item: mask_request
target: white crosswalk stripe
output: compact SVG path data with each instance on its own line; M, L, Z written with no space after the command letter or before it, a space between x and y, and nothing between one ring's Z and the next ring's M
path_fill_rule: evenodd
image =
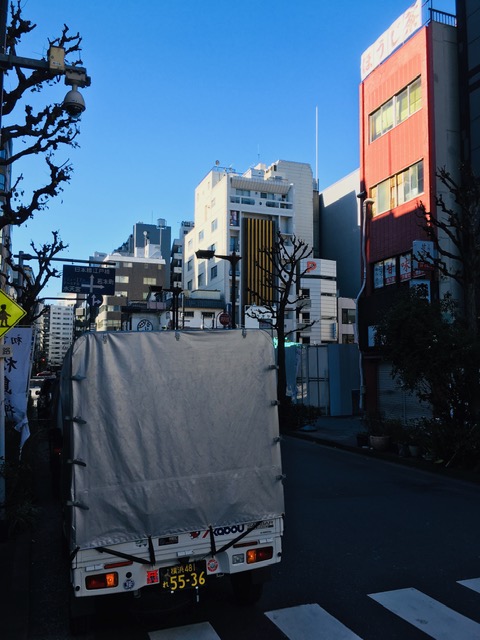
M462 615L414 588L407 588L374 594L370 594L370 597L386 608L436 640L480 640L480 624Z
M150 640L220 640L220 637L216 633L212 626L209 623L205 622L186 626L150 632L149 635Z
M294 607L266 612L265 615L291 640L362 640L355 634L317 604L306 604Z
M404 588L395 590L369 594L373 600L435 640L480 640L480 624L414 588ZM363 640L340 621L315 603L286 608L268 611L264 614L288 640ZM149 640L222 640L211 624L207 622L149 632ZM461 585L480 594L480 578L457 581Z
M470 579L466 580L458 581L458 585L459 584L477 592L480 593L480 578L475 578L477 579Z

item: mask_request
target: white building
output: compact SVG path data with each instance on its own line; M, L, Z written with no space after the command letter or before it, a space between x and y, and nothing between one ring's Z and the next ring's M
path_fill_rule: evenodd
M50 305L46 310L39 320L40 328L40 348L47 360L48 366L55 367L61 366L66 352L72 343L73 339L74 323L74 305Z
M213 289L222 291L231 311L233 274L231 262L222 258L197 259L195 254L198 249L214 251L217 256L230 256L234 250L241 258L235 270L235 316L237 326L245 326L245 311L259 301L252 293L264 287L258 263L263 249L272 247L278 231L288 241L295 236L314 248L313 202L314 188L312 170L309 164L279 160L268 167L260 163L241 175L233 170L215 166L195 189L195 202L194 227L185 237L183 283L187 291ZM327 276L321 269L297 284L298 292L311 288L314 295L333 296L332 314L328 314L329 329L327 341L335 341L330 327L336 320L336 287L331 270L335 268L334 262ZM299 332L295 339L307 343L319 343L327 334L322 327L320 311L321 304L319 299L312 307L310 319L316 321L312 327ZM293 308L287 312L286 331L297 330L297 309ZM328 280L329 284L322 287L317 280ZM304 309L308 303L306 298L303 303ZM270 292L265 291L265 300Z

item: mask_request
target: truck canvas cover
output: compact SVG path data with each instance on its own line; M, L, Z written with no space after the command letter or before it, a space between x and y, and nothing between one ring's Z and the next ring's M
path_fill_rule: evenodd
M151 536L167 536L179 533L270 519L283 513L284 508L276 399L276 374L271 336L262 331L221 330L217 331L111 332L86 334L75 342L66 357L61 378L61 404L67 465L71 479L68 488L70 543L72 548L83 549L139 540Z

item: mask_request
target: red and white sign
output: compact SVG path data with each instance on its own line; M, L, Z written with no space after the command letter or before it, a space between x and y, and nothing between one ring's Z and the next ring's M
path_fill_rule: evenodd
M421 0L415 0L417 1L391 25L361 56L361 79L362 81L378 66L396 49L400 46L416 31L422 27L422 4Z
M227 313L221 313L219 317L219 321L223 326L227 326L230 324L231 320L231 318L229 314Z

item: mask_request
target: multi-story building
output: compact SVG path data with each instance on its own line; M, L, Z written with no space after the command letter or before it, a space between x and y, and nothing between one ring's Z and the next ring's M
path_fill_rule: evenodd
M194 221L182 221L180 228L179 237L174 239L172 245L170 267L171 272L170 275L170 282L173 287L177 287L184 288L183 277L183 261L184 237L194 228Z
M460 133L458 107L457 37L454 16L433 10L422 16L422 3L418 0L362 55L362 81L360 89L361 154L360 176L363 200L362 245L363 265L363 293L359 304L360 346L363 359L363 389L366 411L380 410L387 415L409 418L426 413L414 395L403 393L392 379L390 364L381 360L374 341L374 328L384 310L393 304L401 288L424 283L433 297L442 296L451 286L450 282L439 279L433 271L425 270L416 259L419 255L417 247L425 246L427 238L421 228L418 212L421 202L433 217L441 214L436 208L435 195L441 193L447 205L452 203L451 196L439 183L436 176L439 167L445 167L456 177L460 160Z
M55 368L61 366L66 352L72 343L74 332L74 307L71 303L70 305L51 305L47 307L38 322L40 337L39 349L45 359L48 366Z
M171 245L171 227L167 225L165 219L158 219L156 225L139 222L134 224L132 233L124 243L114 252L132 256L156 256L160 255L166 259L170 255ZM168 280L165 286L169 286Z
M98 314L95 321L96 329L100 331L113 331L122 329L122 314L127 312L126 308L133 304L144 302L146 307L146 302L151 287L159 287L168 288L169 272L165 260L158 254L142 257L131 255L122 255L118 253L106 254L103 261L115 263L115 294L111 296L105 296L98 310ZM152 245L147 245L146 249L152 249ZM99 256L97 253L94 259L98 260Z
M231 169L215 166L195 189L195 226L185 238L183 279L186 290L215 289L222 291L226 301L232 300L232 287L235 283L235 316L238 325L245 325L245 313L253 305L259 305L257 293L264 285L261 268L258 264L262 258L261 251L272 247L278 231L290 243L294 236L304 241L312 248L319 246L314 237L314 183L310 165L280 160L267 167L261 163L242 175ZM320 343L322 332L334 341L331 329L336 313L336 304L328 304L336 295L336 285L332 285L332 270L327 274L313 268L307 277L296 284L298 292L319 289L319 296L313 327L301 327L307 323L297 322L297 308L287 309L286 330L295 332L297 340L306 343ZM198 249L214 251L217 256L229 256L234 252L242 258L236 263L220 258L196 259L195 254ZM273 299L272 291L262 290L263 300ZM322 302L329 311L327 320L322 312ZM320 280L329 280L329 286L322 289ZM324 331L323 322L328 323L329 331ZM316 250L312 257L318 258ZM231 302L226 308L231 311ZM235 263L235 273L231 269Z
M461 125L462 161L473 170L476 176L480 178L480 51L478 45L480 38L480 6L477 0L457 0L456 7L458 25L457 30L459 61L460 118Z
M148 225L141 223L134 225L133 232L122 246L109 254L97 252L89 259L94 263L104 262L115 269L115 295L104 296L97 311L95 321L95 328L100 331L114 331L129 327L125 326L131 323L125 319L132 317L133 309L137 310L141 307L147 308L147 300L152 287L157 288L168 289L170 282L170 270L164 255L170 256L170 228L166 225L164 220L159 220L157 225ZM77 322L85 329L90 323L90 319L84 315L84 319Z

